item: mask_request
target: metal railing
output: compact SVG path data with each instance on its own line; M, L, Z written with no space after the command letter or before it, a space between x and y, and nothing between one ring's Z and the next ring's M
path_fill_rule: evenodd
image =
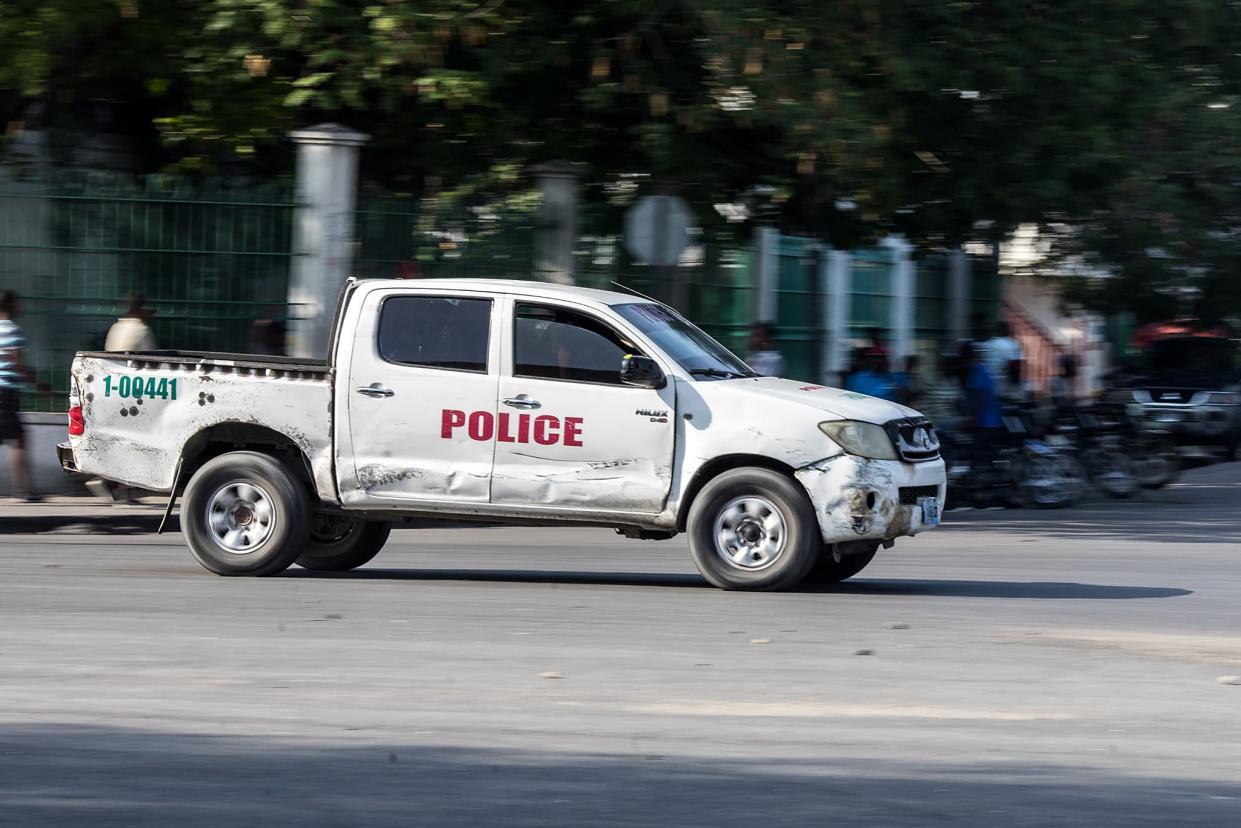
M52 398L27 392L22 401L24 410L64 410L69 364L75 351L102 347L109 326L126 311L131 294L141 293L153 314L150 324L158 346L165 348L249 351L256 318L288 318L287 289L292 256L292 228L295 205L289 185L236 181L193 183L166 177L135 177L74 171L28 180L0 170L0 287L14 289L23 297L24 316L18 320L29 342L23 359L52 389Z

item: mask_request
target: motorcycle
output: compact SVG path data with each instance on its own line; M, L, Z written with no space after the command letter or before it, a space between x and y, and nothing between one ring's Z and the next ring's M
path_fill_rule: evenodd
M1106 494L1115 498L1130 498L1141 488L1133 448L1136 436L1133 425L1121 407L1104 404L1093 404L1060 408L1056 410L1051 428L1052 433L1063 439L1079 459L1089 481Z
M1079 462L1061 446L1037 438L1032 409L1028 407L1008 407L1002 416L1003 428L980 433L963 432L941 436L941 450L945 457L950 491L974 505L991 505L1034 506L1040 508L1061 508L1079 499L1084 489L1086 475Z

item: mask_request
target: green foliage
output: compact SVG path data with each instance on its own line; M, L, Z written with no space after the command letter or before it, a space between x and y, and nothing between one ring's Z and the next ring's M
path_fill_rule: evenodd
M501 197L529 186L514 170L561 157L590 164L589 195L616 224L635 183L678 187L705 220L722 222L713 204L756 201L757 188L770 189L779 219L787 230L821 234L844 246L897 230L924 246L1004 238L1018 223L1065 224L1059 250L1121 274L1081 293L1099 308L1134 307L1138 288L1178 301L1237 311L1241 303L1233 273L1238 151L1232 144L1237 110L1207 107L1233 103L1239 72L1236 4L1215 0L1158 3L1151 0L946 0L929 4L871 0L601 0L570 4L517 0L190 0L170 4L138 0L9 0L0 7L0 90L59 103L105 98L130 104L131 130L158 138L158 164L207 172L232 164L288 169L287 130L322 121L339 121L373 135L363 162L367 180L422 196Z

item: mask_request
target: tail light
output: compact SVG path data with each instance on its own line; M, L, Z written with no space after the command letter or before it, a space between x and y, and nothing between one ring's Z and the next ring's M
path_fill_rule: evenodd
M79 404L70 408L68 412L69 421L68 428L68 435L75 436L83 435L85 430L85 422L82 408Z

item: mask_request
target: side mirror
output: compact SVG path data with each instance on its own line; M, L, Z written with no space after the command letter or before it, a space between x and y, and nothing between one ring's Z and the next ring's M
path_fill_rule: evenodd
M666 378L657 363L649 357L629 354L623 357L619 375L622 384L651 389L663 388L666 383Z

